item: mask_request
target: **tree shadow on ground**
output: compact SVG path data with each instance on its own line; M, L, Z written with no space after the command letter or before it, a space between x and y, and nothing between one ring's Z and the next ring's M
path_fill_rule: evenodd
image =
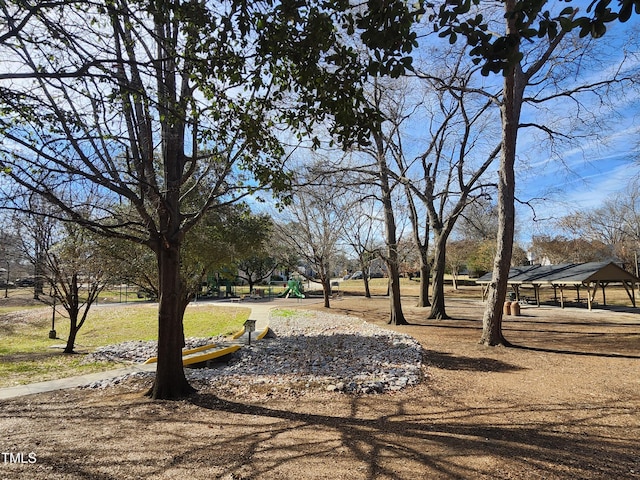
M368 474L357 478L388 478L409 479L421 474L426 478L490 478L501 470L495 464L509 463L524 474L544 478L603 478L623 472L634 472L636 463L631 454L635 447L629 438L598 438L582 433L580 428L567 429L552 421L540 421L533 423L518 423L519 415L537 408L543 414L554 409L548 405L495 408L469 408L420 414L412 413L411 403L398 402L394 412L387 410L376 416L358 417L363 404L373 401L353 396L351 411L336 410L334 414L318 414L285 410L269 406L245 404L206 394L197 394L191 399L192 405L229 414L247 416L247 426L251 418L260 419L285 420L287 427L260 429L253 452L260 450L263 459L265 446L270 451L265 462L246 462L252 477L262 478L269 471L286 469L287 464L305 457L320 457L337 465L346 457L351 457L354 465L365 465ZM605 411L594 409L589 420L606 425L608 415L620 415L620 407L612 407ZM293 427L300 443L292 444L278 438ZM461 461L462 457L492 459L496 462ZM324 433L314 437L313 431ZM558 406L560 410L568 407Z
M430 350L424 350L423 361L427 364L435 366L438 368L449 370L458 370L484 372L510 372L523 370L522 367L495 359L489 358L482 358L453 355L449 353Z
M633 355L617 353L580 351L572 350L565 350L554 348L537 347L528 345L523 345L511 343L509 348L531 351L566 355L587 356L596 357L611 358L640 359L640 355Z

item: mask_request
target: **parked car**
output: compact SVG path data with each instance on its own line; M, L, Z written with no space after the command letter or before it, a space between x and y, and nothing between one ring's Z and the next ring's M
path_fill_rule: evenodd
M363 277L363 273L362 271L358 271L351 275L350 279L354 280L357 279L362 279Z
M25 279L20 279L16 281L16 285L19 287L30 287L34 286L35 282L35 280L31 278L23 278Z

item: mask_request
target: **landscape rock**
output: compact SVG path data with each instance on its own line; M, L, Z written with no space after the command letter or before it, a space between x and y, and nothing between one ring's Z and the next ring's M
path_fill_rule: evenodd
M341 392L355 394L375 394L398 390L419 383L422 377L422 347L413 337L384 329L356 318L319 312L298 312L291 316L278 316L276 312L269 321L273 335L238 350L226 363L211 365L207 368L186 368L188 380L199 388L230 389L238 393L250 387L260 386L273 392L284 390L301 394L313 388L331 392ZM156 354L156 342L140 342L132 341L100 348L88 357L87 361L141 362ZM223 337L187 339L188 348L221 341ZM127 376L136 379L151 378L152 374L141 373ZM101 382L102 388L115 384L123 378ZM90 388L99 388L93 383Z

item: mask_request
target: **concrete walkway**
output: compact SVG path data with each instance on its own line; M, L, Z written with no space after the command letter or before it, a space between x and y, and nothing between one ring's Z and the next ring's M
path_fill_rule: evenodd
M14 398L29 395L82 386L107 379L121 376L132 373L141 372L155 372L156 364L147 365L137 364L117 369L70 377L24 385L4 388L0 389L0 400Z
M155 372L156 364L136 364L122 368L60 379L4 388L0 388L0 400L9 399L29 395L88 385L92 383L133 373L142 372ZM227 301L213 302L207 302L207 305L212 305L227 307L236 305L240 308L250 308L251 312L248 318L256 320L256 333L264 330L269 325L270 311L275 308L290 306L299 307L311 303L317 303L319 299L275 299L271 301L264 300L236 302Z

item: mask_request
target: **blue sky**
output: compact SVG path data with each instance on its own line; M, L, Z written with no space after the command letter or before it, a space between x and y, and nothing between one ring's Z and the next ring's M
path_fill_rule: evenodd
M536 202L537 218L558 217L568 210L587 209L597 207L608 197L624 190L631 178L640 176L640 118L636 118L636 125L619 125L620 130L607 137L607 142L599 141L585 145L584 149L573 148L560 152L561 160L550 157L541 157L535 160L531 166L531 171L521 171L517 183L518 196L523 200L531 198L543 198L547 200ZM541 228L549 228L549 222L543 222ZM527 211L522 211L522 215L527 215Z
M605 126L572 145L561 146L552 154L549 148L534 146L526 134L520 134L519 149L521 156L528 164L528 168L521 167L517 173L517 195L522 200L541 199L545 201L534 201L537 221L533 221L533 212L527 207L519 207L519 238L525 245L532 234L553 234L552 221L545 220L559 217L571 211L599 207L605 199L624 190L632 178L640 176L640 95L627 88L623 95L619 93L612 98L613 111L601 105L598 98L585 96L585 114L591 114ZM612 67L617 64L622 55L622 41L639 33L640 18L636 17L626 24L613 24L605 36L597 41L602 51L600 59L605 67L592 72L586 71L583 79L591 81L607 74L606 63ZM640 82L639 63L637 59L625 63L628 71L635 71L635 78ZM570 104L559 103L558 109L571 108ZM530 150L536 153L527 155Z
M613 111L600 105L598 98L588 94L580 96L586 119L589 114L609 128L597 129L576 142L556 145L553 153L548 145L540 141L540 136L533 136L524 129L520 134L518 153L521 160L516 175L517 197L523 201L531 201L535 209L535 215L528 206L518 206L518 241L526 248L532 234L553 234L553 220L573 211L597 207L607 198L623 190L632 178L640 176L640 97L628 90L625 96L616 94L609 99L613 107ZM567 77L566 81L585 84L610 75L611 69L617 66L622 55L622 47L631 34L640 36L640 14L626 24L611 24L606 36L593 42L601 50L598 68L585 68L579 78ZM546 107L551 109L549 118L534 118L538 122L553 121L555 113L571 115L575 105L572 101L558 102ZM410 144L418 154L422 152L424 145L419 139L419 132L405 139L405 147ZM640 63L637 59L627 64L627 68L636 71L640 81ZM495 84L498 91L501 85L501 77L497 75L486 79L487 84ZM417 114L411 125L424 125L429 119ZM572 130L568 123L556 125L558 131L566 132ZM530 121L537 113L529 111L524 121ZM499 140L499 130L490 134ZM495 119L499 128L497 112ZM497 165L489 170L498 170Z
M555 234L553 220L573 211L598 207L607 198L625 189L631 179L640 175L640 87L634 92L630 89L614 92L606 98L587 92L576 96L577 100L559 99L523 109L522 121L547 126L558 132L573 137L563 141L559 134L553 147L539 129L521 129L519 134L516 185L518 199L535 207L535 213L527 205L517 205L518 241L525 248L534 234ZM579 56L585 46L579 43L573 52L577 59L568 67L558 66L561 72L556 80L562 89L591 84L600 80L609 79L619 67L629 40L640 37L640 14L625 24L611 23L604 38L590 41L596 55L591 59ZM423 151L424 143L421 131L430 119L428 111L414 116L409 129L412 135L404 139L405 147L410 144L418 156ZM494 109L490 115L495 115L490 126L492 132L485 132L485 140L490 150L500 138L498 113ZM633 51L636 55L626 62L624 69L635 74L640 84L640 41L636 41ZM481 81L484 88L494 87L496 92L502 88L501 75L491 75ZM590 1L571 2L584 14ZM548 8L558 4L562 9L568 4L564 2L549 2ZM486 173L493 175L498 167L496 162ZM577 63L582 67L578 74L574 67ZM439 42L445 40L432 37L429 41ZM425 48L427 62L432 54ZM583 121L583 125L576 121L576 115ZM536 87L526 90L530 94ZM548 89L541 96L549 94Z

